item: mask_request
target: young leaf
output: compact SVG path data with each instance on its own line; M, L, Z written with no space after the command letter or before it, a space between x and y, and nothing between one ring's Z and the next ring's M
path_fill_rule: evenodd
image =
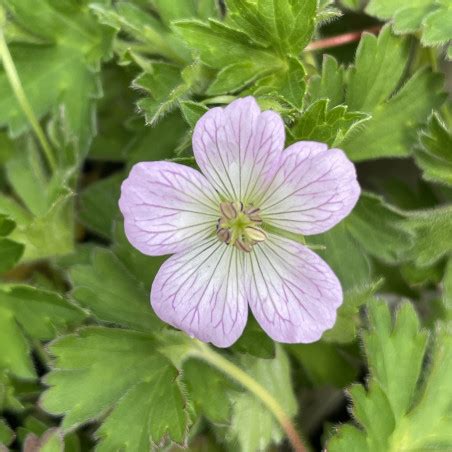
M340 144L348 133L352 132L354 128L370 118L367 114L359 112L347 112L347 106L341 105L330 108L328 99L320 99L309 106L295 123L291 129L294 141L301 141L301 140L325 142L332 147Z
M41 406L52 414L65 415L61 427L66 432L88 421L101 418L108 409L109 413L97 432L100 442L98 448L103 451L116 450L149 450L152 444L159 443L166 435L175 442L184 443L188 424L184 398L176 369L164 356L155 351L155 342L149 335L133 331L93 327L80 330L76 335L71 335L60 338L51 345L50 350L56 358L55 367L45 378L45 383L51 387L41 397Z
M306 87L305 76L306 78L306 72L299 58L288 56L286 60L286 67L275 72L267 77L263 78L257 82L255 88L251 88L252 93L258 96L273 96L278 99L282 100L296 109L300 110L303 104Z
M418 165L423 171L423 175L426 180L452 186L452 131L448 130L446 126L441 120L438 114L433 114L430 118L428 124L427 129L421 132L420 137L420 146L415 149L415 158Z
M309 41L314 30L314 26L317 4L316 0L260 0L256 2L248 0L227 0L228 11L230 20L261 42L267 43L273 47L281 54L291 54L296 55L300 53Z
M145 114L147 123L153 125L163 116L171 111L177 105L177 101L187 95L191 87L183 81L180 70L177 66L161 62L156 62L151 65L148 71L140 75L133 83L134 87L146 90L153 98L143 98L138 102L138 106Z
M375 302L369 305L370 328L368 332L364 333L364 343L370 371L367 389L360 385L353 386L350 392L353 403L353 415L362 428L347 424L341 427L328 444L328 451L335 452L355 450L373 452L408 450L424 450L437 447L450 447L452 439L447 423L450 418L450 399L452 395L452 386L448 377L452 367L452 341L445 328L439 326L429 372L421 386L421 377L428 334L421 330L419 320L411 304L405 303L398 312L393 323L388 307L383 302Z
M68 302L62 297L56 293L37 289L29 286L14 285L0 288L0 329L1 343L5 345L0 356L0 368L6 368L13 374L22 378L35 378L35 371L29 355L29 347L26 337L42 340L49 340L54 338L59 331L65 331L67 327L81 322L85 316L83 312Z

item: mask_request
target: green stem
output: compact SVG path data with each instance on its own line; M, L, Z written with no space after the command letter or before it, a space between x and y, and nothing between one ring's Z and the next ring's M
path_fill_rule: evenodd
M436 49L433 47L429 48L427 50L429 57L430 62L432 69L434 72L438 72L438 63Z
M255 395L269 410L274 416L286 433L289 440L293 448L297 452L305 452L306 450L296 429L291 420L279 403L264 387L245 372L234 364L217 353L204 343L197 341L198 348L189 354L192 356L205 361L218 369L239 383L245 388Z
M3 63L6 75L17 100L33 129L38 139L46 157L50 167L54 172L57 168L57 164L51 147L33 111L32 107L27 98L22 85L14 63L4 36L3 30L0 26L0 57Z

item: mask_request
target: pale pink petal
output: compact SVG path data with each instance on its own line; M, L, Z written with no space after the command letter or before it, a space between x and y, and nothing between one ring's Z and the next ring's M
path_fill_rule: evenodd
M284 146L285 134L283 121L277 113L270 111L261 112L258 105L253 97L247 97L233 102L225 108L213 108L198 121L193 134L193 149L196 160L202 171L219 192L228 200L242 201L246 203L252 201L253 194L262 190L264 185L277 166L275 162L279 159Z
M226 245L215 237L211 237L188 251L171 256L161 267L153 283L151 293L151 304L157 315L164 321L205 342L210 342L219 347L227 347L234 343L242 333L246 324L248 308L244 294L242 268L244 253L234 247Z
M214 233L216 222L219 216L219 198L216 192L203 175L190 167L170 162L144 162L134 165L127 179L122 184L119 205L125 220L125 231L128 239L132 245L145 254L154 255L162 255L174 253L190 248L194 242L200 240Z
M252 311L256 319L269 336L278 342L291 343L306 343L318 340L324 332L334 325L336 317L336 311L342 302L342 291L340 283L330 267L317 255L306 247L294 241L270 234L268 240L255 246L252 252L247 255L246 268L246 293Z
M273 181L267 189L263 191L256 204L261 210L264 221L276 227L293 232L307 235L321 233L331 228L349 214L355 205L360 195L360 187L357 181L355 168L353 164L341 150L337 149L327 150L327 146L321 143L305 142L300 142L291 146L283 152L280 167L274 176Z

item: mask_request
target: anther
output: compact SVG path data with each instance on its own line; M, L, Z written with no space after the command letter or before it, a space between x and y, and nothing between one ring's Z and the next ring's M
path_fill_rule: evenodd
M235 243L235 246L239 249L245 252L251 252L252 248L252 246L251 244L240 239L237 239Z
M235 207L232 203L224 202L223 201L220 205L220 210L222 214L227 220L231 220L237 217L237 213L238 213Z
M231 236L231 234L229 230L224 228L218 228L217 231L217 235L219 239L227 244L229 243Z
M266 240L267 239L267 235L265 231L260 228L256 226L250 226L246 227L244 232L249 239L255 242L262 242Z

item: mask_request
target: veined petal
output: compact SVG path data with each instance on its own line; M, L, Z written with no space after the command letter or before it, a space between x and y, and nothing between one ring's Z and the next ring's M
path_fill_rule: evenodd
M228 246L214 238L209 238L188 251L171 256L161 267L153 283L151 293L151 304L157 315L164 321L205 342L210 342L219 347L227 347L234 343L242 333L246 324L248 308L244 294L243 281L241 277L244 254L232 246Z
M317 255L306 247L296 242L271 234L268 240L253 247L253 251L247 255L246 270L246 293L252 311L256 319L269 336L277 341L287 343L308 343L318 340L324 332L334 325L336 317L336 311L342 302L342 290L339 281L328 265Z
M310 142L299 142L289 147L282 153L281 165L277 171L270 186L263 192L258 203L261 209L262 216L265 222L282 229L306 235L321 233L331 228L348 215L355 205L360 195L360 187L357 181L355 168L353 164L341 150L337 149L328 150L325 144Z
M279 159L284 146L285 137L284 124L281 118L277 113L270 111L261 112L254 98L247 97L233 102L225 108L214 108L210 110L198 121L193 134L193 149L196 160L202 171L213 185L226 199L247 202L252 202L252 195L262 190L268 182L275 167L275 162Z
M193 242L201 240L212 234L215 230L215 224L219 216L219 205L220 201L218 195L211 185L203 175L190 167L170 162L144 162L134 165L127 179L122 184L119 205L125 220L125 230L128 240L142 253L152 255L164 255L178 252L193 246Z

